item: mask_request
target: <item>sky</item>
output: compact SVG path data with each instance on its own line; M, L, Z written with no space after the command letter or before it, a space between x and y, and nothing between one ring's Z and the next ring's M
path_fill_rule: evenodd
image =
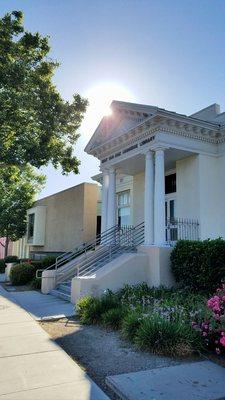
M24 11L26 29L35 32L50 36L51 50L50 56L60 62L60 66L55 75L54 82L64 99L71 100L74 93L79 93L89 99L90 104L79 132L80 138L73 150L81 162L80 173L63 176L60 171L48 166L42 170L47 176L46 186L39 195L39 198L52 194L83 182L91 182L91 177L99 172L99 163L95 158L86 154L84 148L113 99L154 105L188 115L215 102L220 104L222 111L225 110L225 0L0 0L0 16L15 9Z

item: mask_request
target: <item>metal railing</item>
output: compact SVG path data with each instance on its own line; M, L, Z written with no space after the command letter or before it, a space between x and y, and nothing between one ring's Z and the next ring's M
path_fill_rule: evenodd
M166 242L172 245L173 244L177 242L179 240L199 240L199 224L198 220L193 219L181 218L170 218L172 219L167 219L166 224Z
M123 226L121 227L117 225L99 235L91 241L82 245L74 251L68 252L56 258L56 263L45 269L50 269L55 270L55 275L56 285L60 283L68 281L77 275L82 276L88 275L93 273L102 266L123 253L136 250L137 246L144 242L144 222L136 226ZM37 277L44 271L39 269L37 272Z
M116 236L119 229L120 229L118 225L115 225L115 226L105 231L101 234L95 236L93 239L83 243L79 246L76 247L68 252L64 253L60 255L56 258L56 262L45 269L44 270L56 270L64 265L80 256L85 255L90 251L94 251L98 245L99 246L102 243L106 244L111 242L115 237ZM39 269L36 273L36 277L40 277L39 273L40 274L43 272L43 269Z

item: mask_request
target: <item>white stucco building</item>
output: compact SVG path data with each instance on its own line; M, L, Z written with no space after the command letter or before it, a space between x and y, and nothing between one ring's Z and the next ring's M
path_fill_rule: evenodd
M189 116L179 114L152 106L113 101L112 106L112 115L103 118L85 149L87 153L92 155L100 160L101 164L103 192L102 201L102 230L109 228L117 223L117 208L115 192L115 185L116 177L127 175L132 177L131 209L129 223L135 225L145 221L145 245L166 246L169 239L167 232L167 223L176 220L183 231L172 232L175 240L175 235L193 239L197 238L201 239L225 236L225 204L224 200L225 182L225 113L220 113L220 105L214 104ZM187 227L193 222L193 230Z
M85 249L85 255L80 253L64 255L70 260L66 265L67 258L60 260L54 271L46 271L43 290L46 294L54 287L64 289L66 284L69 298L75 303L78 298L87 294L100 294L106 289L117 290L125 284L136 284L144 281L151 286L174 284L170 269L170 255L172 246L178 239L190 239L201 240L209 238L225 237L225 113L221 113L219 105L214 104L189 116L176 113L152 106L112 101L112 115L103 118L84 151L100 160L101 173L93 178L102 183L102 210L101 228L103 236L93 248L93 243ZM46 277L51 277L52 285L48 286Z

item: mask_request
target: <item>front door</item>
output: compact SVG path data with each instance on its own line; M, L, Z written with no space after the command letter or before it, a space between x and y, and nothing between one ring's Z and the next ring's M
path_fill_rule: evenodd
M177 240L177 230L176 211L176 198L175 196L171 194L172 195L166 195L165 205L166 233L166 241L171 242L173 242Z

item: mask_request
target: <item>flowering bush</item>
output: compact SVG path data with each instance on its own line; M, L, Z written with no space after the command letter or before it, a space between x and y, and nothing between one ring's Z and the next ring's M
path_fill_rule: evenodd
M197 320L193 321L192 324L193 328L199 331L204 339L206 345L209 350L214 350L218 354L225 354L225 283L223 286L217 289L216 294L207 301L207 306L210 312L208 317L205 321Z

